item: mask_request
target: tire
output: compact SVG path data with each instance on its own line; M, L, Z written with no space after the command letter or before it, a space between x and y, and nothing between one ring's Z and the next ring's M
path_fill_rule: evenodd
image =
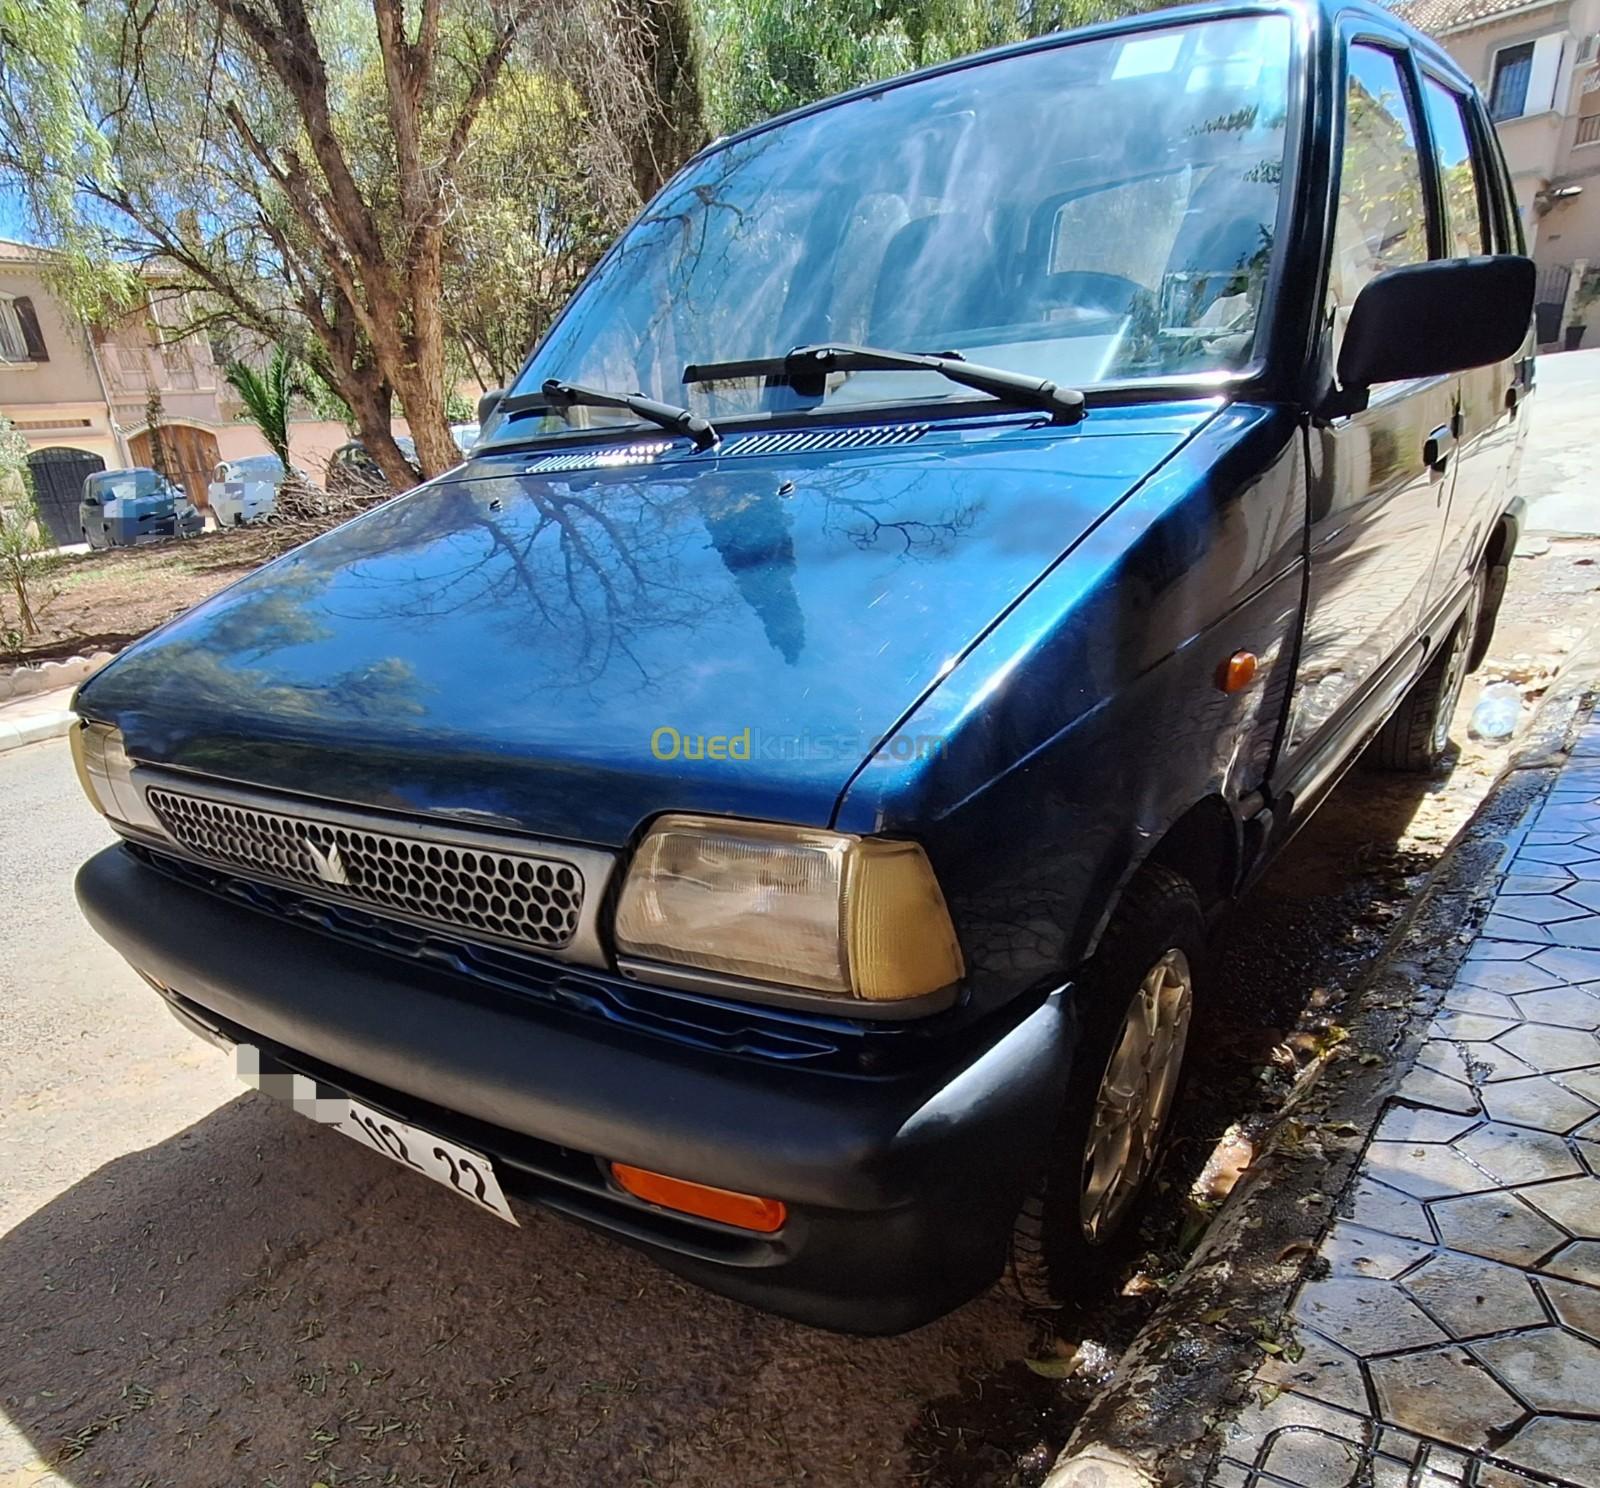
M1052 1306L1102 1286L1133 1234L1181 1092L1183 1056L1189 1027L1195 971L1203 961L1206 924L1199 898L1188 881L1163 867L1144 868L1125 891L1093 957L1077 980L1076 996L1082 1019L1080 1042L1042 1180L1018 1214L1012 1238L1009 1271L1013 1289L1031 1305ZM1169 1036L1144 1044L1159 1051L1153 1067L1147 1057L1138 1078L1145 1108L1160 1107L1141 1141L1115 1139L1104 1113L1113 1107L1112 1066L1125 1072L1140 1035L1134 1013L1153 1004L1162 1008ZM1126 1153L1120 1182L1106 1184L1105 1175L1118 1152Z
M1450 724L1462 692L1472 655L1485 586L1485 575L1481 565L1475 576L1467 606L1444 645L1410 689L1372 743L1367 760L1377 769L1406 773L1431 773L1437 770L1448 747Z

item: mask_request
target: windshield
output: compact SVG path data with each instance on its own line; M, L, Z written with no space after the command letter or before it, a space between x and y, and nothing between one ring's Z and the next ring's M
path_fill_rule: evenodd
M283 466L275 455L267 454L245 457L231 462L232 479L238 480L275 482L282 478Z
M537 350L513 391L534 394L551 377L684 405L711 419L800 407L984 397L927 374L872 371L831 375L820 398L751 378L684 387L684 365L766 357L820 341L944 353L1074 386L1232 370L1250 361L1274 245L1287 132L1291 31L1287 17L1257 15L1082 41L996 60L901 86L742 138L696 162L647 208ZM577 426L634 422L626 412L581 408L569 416ZM551 418L533 428L567 427Z
M106 501L164 496L170 493L164 477L154 470L136 468L104 474L95 480L94 492L98 499Z

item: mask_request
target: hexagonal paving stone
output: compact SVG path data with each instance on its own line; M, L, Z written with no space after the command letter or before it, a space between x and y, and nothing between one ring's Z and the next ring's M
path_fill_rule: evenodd
M1530 1021L1590 1031L1600 1027L1600 998L1578 987L1560 987L1522 994L1512 999L1521 1015Z
M1332 1227L1319 1248L1318 1256L1327 1262L1334 1275L1375 1277L1381 1279L1392 1279L1435 1253L1429 1245L1372 1229L1350 1221L1339 1220Z
M1267 1359L1258 1369L1255 1377L1258 1384L1293 1390L1350 1411L1365 1414L1369 1408L1368 1395L1358 1362L1352 1355L1310 1330L1305 1330L1296 1335L1302 1351L1300 1358L1292 1363L1281 1357Z
M1561 1246L1566 1237L1560 1229L1514 1197L1501 1191L1440 1201L1428 1206L1444 1244L1453 1249L1513 1264L1528 1265Z
M1600 1290L1544 1276L1541 1281L1541 1287L1560 1321L1566 1326L1600 1343Z
M1544 1311L1528 1279L1521 1271L1471 1256L1447 1253L1435 1257L1405 1278L1401 1285L1456 1339L1476 1337L1520 1327L1536 1327L1546 1322Z
M1509 995L1457 982L1445 995L1442 1006L1449 1011L1473 1013L1510 1020L1518 1020L1522 1016L1516 1004Z
M1600 1068L1564 1072L1561 1077L1561 1083L1565 1086L1600 1106Z
M1551 1133L1496 1123L1486 1123L1466 1133L1452 1144L1454 1150L1485 1170L1501 1184L1507 1185L1532 1183L1541 1180L1578 1176L1584 1171L1561 1138Z
M1496 1083L1483 1087L1481 1099L1490 1116L1499 1121L1561 1133L1570 1132L1600 1111L1594 1104L1548 1076L1539 1076Z
M1498 1038L1497 1044L1541 1072L1552 1073L1600 1064L1600 1041L1591 1032L1526 1023L1515 1026Z
M1539 987L1554 987L1563 979L1527 962L1463 962L1456 980L1470 987L1480 987L1487 992L1538 992Z
M1499 1449L1497 1455L1511 1462L1587 1488L1600 1488L1600 1422L1536 1416L1507 1445Z
M1450 1147L1426 1143L1374 1141L1368 1147L1363 1164L1363 1169L1373 1177L1417 1198L1428 1199L1454 1194L1468 1194L1496 1187L1503 1181L1490 1177Z
M1504 1080L1521 1078L1541 1072L1533 1065L1495 1043L1461 1044L1472 1084L1479 1086Z
M1430 1069L1450 1079L1470 1084L1471 1076L1462 1046L1445 1039L1434 1038L1423 1043L1417 1054L1417 1066Z
M1600 1239L1600 1178L1585 1176L1544 1184L1537 1184L1515 1190L1520 1196L1577 1238Z
M1545 864L1561 866L1583 862L1594 856L1588 849L1573 845L1526 845L1517 854L1516 863L1519 868L1526 864Z
M1544 1264L1540 1269L1544 1273L1558 1276L1600 1287L1600 1243L1589 1240L1571 1242Z
M1563 948L1545 948L1538 951L1529 964L1541 972L1549 974L1553 982L1576 984L1600 979L1600 954L1593 951Z
M1397 1142L1448 1143L1470 1131L1478 1123L1474 1117L1394 1103L1384 1115L1375 1133L1378 1139Z
M1355 1277L1336 1277L1307 1284L1294 1304L1296 1320L1324 1335L1337 1338L1343 1346L1363 1356L1425 1346L1446 1341L1447 1336L1393 1282Z
M1474 1451L1486 1446L1493 1433L1514 1423L1523 1413L1522 1408L1464 1349L1453 1347L1375 1360L1368 1365L1384 1420L1424 1435Z
M1600 1346L1559 1328L1546 1327L1472 1345L1472 1351L1512 1393L1539 1412L1600 1414Z
M1490 1041L1508 1033L1521 1025L1511 1019L1490 1017L1482 1014L1457 1012L1447 1009L1437 1015L1429 1032L1431 1037L1438 1037L1465 1043Z
M1600 912L1600 884L1590 880L1574 880L1556 890L1570 902L1576 903L1596 912Z
M1511 895L1558 892L1574 881L1564 869L1553 868L1541 873L1526 872L1510 874L1502 882L1501 895Z
M1545 925L1580 918L1591 912L1583 906L1571 903L1559 896L1547 894L1503 894L1495 901L1494 910L1497 915L1538 925Z
M1351 1198L1350 1217L1364 1226L1392 1235L1427 1243L1433 1243L1434 1234L1421 1203L1363 1176L1358 1180Z
M1417 1065L1407 1073L1396 1094L1407 1100L1439 1110L1474 1117L1479 1114L1479 1102L1477 1094L1471 1086L1438 1073L1432 1069Z
M1480 933L1489 937L1537 940L1546 944L1552 943L1550 929L1546 926L1517 920L1507 916L1491 913L1484 918ZM1600 860L1595 866L1600 869Z

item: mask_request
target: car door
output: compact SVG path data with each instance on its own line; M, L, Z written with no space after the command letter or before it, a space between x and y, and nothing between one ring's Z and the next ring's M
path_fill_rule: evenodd
M109 546L105 520L105 514L100 486L91 476L84 483L80 506L80 519L85 540L94 548Z
M1448 375L1374 387L1363 411L1315 423L1310 431L1307 613L1286 741L1280 760L1282 778L1330 772L1353 746L1353 737L1382 715L1420 659L1417 636L1428 598L1449 500L1452 463L1447 457L1459 379ZM1396 35L1347 34L1343 37L1330 258L1322 322L1328 366L1336 366L1339 345L1359 291L1378 274L1433 257L1438 235L1424 169L1414 73L1404 41ZM1308 782L1298 778L1290 788L1304 795Z
M1459 591L1482 556L1492 530L1509 501L1508 486L1516 437L1519 397L1513 360L1467 371L1461 376L1454 478L1429 597L1434 604ZM1506 239L1507 224L1496 208L1493 161L1477 106L1470 92L1424 69L1422 93L1443 220L1445 254L1455 258L1516 251Z

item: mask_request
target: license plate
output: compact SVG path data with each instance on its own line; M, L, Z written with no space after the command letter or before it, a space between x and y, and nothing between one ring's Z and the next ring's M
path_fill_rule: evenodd
M488 1157L403 1121L303 1075L263 1064L259 1050L243 1043L236 1048L236 1067L241 1080L266 1094L289 1101L297 1112L334 1129L384 1156L446 1186L470 1202L512 1224L519 1224L505 1198Z

